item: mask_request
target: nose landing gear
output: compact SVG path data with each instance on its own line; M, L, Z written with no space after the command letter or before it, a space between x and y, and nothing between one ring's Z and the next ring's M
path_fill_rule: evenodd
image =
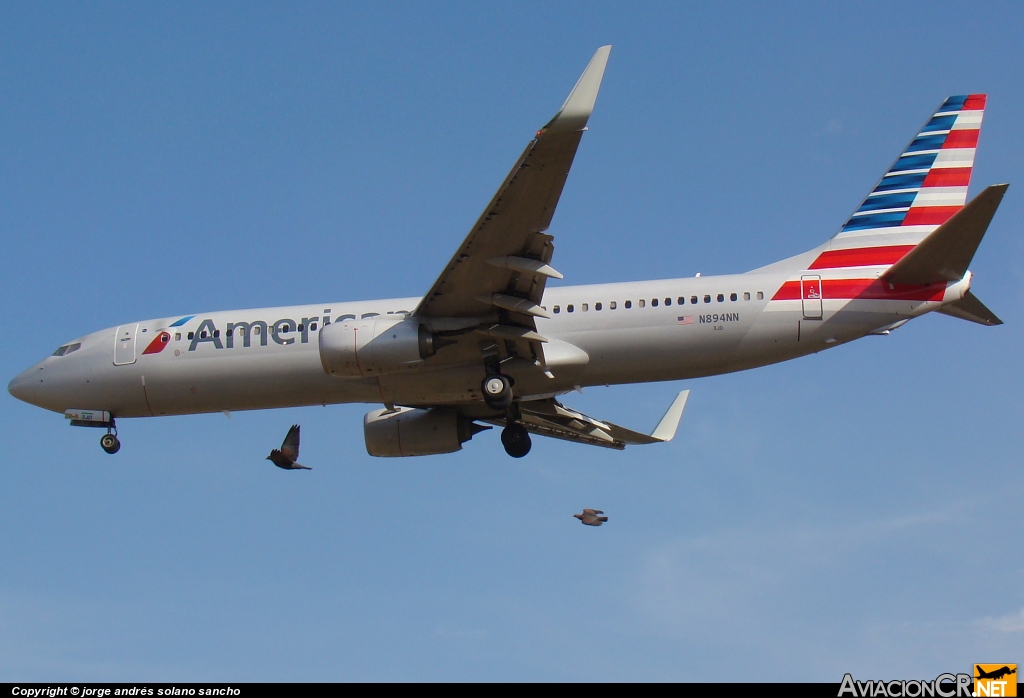
M118 452L121 446L120 442L116 434L116 428L112 426L108 428L108 433L102 436L100 440L101 448L107 453L112 455Z

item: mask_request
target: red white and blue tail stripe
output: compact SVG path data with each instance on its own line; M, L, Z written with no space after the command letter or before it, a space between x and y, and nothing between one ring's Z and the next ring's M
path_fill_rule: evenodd
M841 229L836 238L866 237L889 233L920 233L922 238L944 222L965 205L986 101L985 94L950 96L926 124Z

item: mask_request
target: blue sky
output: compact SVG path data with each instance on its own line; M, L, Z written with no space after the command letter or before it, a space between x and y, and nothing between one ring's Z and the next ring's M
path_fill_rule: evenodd
M0 481L0 680L715 680L721 678L837 681L849 670L859 678L922 678L984 662L1024 661L1024 529L1018 507L1024 493L1021 355L1024 297L1022 90L1024 11L1017 3L565 4L4 4L0 9L0 212L5 381L75 336L132 320L222 309L416 295L428 288L533 133L556 111L597 45L614 44L600 98L553 222L556 266L571 284L744 271L813 247L831 235L945 96L973 91L990 95L972 187L1013 182L973 264L975 291L1007 324L993 330L939 315L811 357L746 373L680 383L589 389L565 402L601 418L648 430L681 387L693 390L678 435L670 445L610 452L540 438L521 462L505 457L495 432L480 434L458 454L410 460L371 459L363 450L360 405L131 421L119 425L124 447L115 458L100 452L94 431L69 429L61 417L0 396L8 453ZM302 423L304 472L282 472L263 460L293 422ZM603 508L612 520L599 530L580 526L570 515L584 506Z

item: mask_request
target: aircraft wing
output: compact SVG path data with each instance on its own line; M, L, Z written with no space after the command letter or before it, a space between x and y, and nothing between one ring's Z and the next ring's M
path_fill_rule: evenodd
M539 305L547 278L563 278L549 266L553 250L552 237L546 234L599 89L611 47L605 45L597 51L560 110L534 137L444 270L414 312L415 316L439 318L498 316L508 330L498 327L493 334L521 337L522 333L536 330L534 316L548 317Z
M571 441L621 450L628 445L638 445L671 441L674 436L688 397L689 389L679 393L657 426L651 434L643 434L608 422L595 419L563 405L553 398L544 400L520 403L520 422L530 433ZM506 420L502 419L482 420L498 426L504 426Z

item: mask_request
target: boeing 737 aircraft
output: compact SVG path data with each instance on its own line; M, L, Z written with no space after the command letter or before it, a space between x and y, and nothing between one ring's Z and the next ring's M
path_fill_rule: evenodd
M559 396L585 386L680 380L749 369L810 354L869 335L885 334L932 310L985 325L1002 324L970 291L972 275L967 268L1008 186L995 184L965 203L987 96L974 94L947 98L836 234L817 248L744 274L546 288L547 280L564 278L553 267L554 247L549 225L596 99L610 49L600 47L557 114L538 131L432 287L421 297L202 313L128 323L72 340L9 382L9 393L24 401L65 415L73 425L105 427L100 445L111 454L120 448L114 419L356 402L383 404L364 416L366 450L373 456L412 456L454 452L488 424L502 427L501 440L509 456L527 455L533 434L613 448L667 441L674 436L689 391L682 391L651 434L639 433L583 414L560 403Z

